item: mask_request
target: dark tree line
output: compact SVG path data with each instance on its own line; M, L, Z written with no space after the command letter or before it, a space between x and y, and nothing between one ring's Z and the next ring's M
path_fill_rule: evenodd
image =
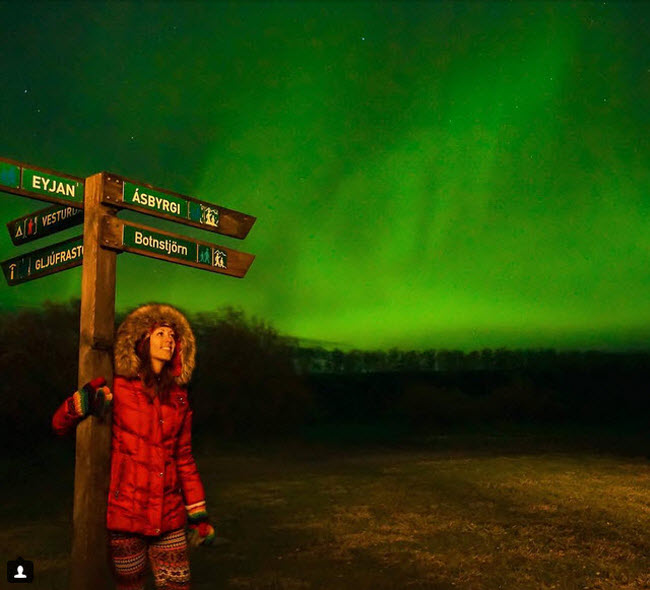
M195 431L226 439L248 439L273 436L302 436L325 424L337 428L344 424L393 424L410 434L458 425L501 423L606 423L644 420L650 409L650 398L647 394L650 362L649 353L559 352L552 350L485 350L467 353L456 351L329 351L299 347L297 340L283 337L269 324L229 307L213 313L188 314L197 339L197 363L189 394L193 406ZM45 304L42 309L0 314L0 441L8 448L21 448L52 439L49 422L57 406L77 388L79 300L65 304ZM124 316L118 314L116 327Z
M587 370L591 367L599 367L606 363L615 363L625 368L650 366L650 353L641 351L618 353L593 350L579 351L572 350L560 351L553 349L519 349L513 350L502 348L465 352L457 350L433 349L419 351L398 349L367 351L358 350L342 351L338 349L328 350L321 347L300 347L293 346L294 364L299 374L320 374L324 373L339 374L391 372L444 372L541 370L560 367Z

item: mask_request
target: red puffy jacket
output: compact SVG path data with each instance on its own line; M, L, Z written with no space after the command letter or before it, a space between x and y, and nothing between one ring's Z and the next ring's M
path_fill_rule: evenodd
M195 338L186 317L176 308L163 304L145 304L129 313L118 329L114 346L115 377L113 387L113 403L111 472L106 525L112 530L155 536L184 526L187 520L187 511L194 513L205 510L205 494L191 450L191 434L192 412L188 404L186 389L194 368L195 356ZM176 345L172 362L175 377L168 403L162 404L158 397L151 399L145 391L138 375L139 361L135 350L138 343L155 325L172 325L176 335ZM75 428L80 419L69 414L67 399L53 416L52 425L56 434L63 435Z
M172 389L169 404L161 404L157 396L152 401L144 390L140 379L126 379L116 375L113 387L113 415L110 483L106 524L108 529L153 536L184 527L187 520L186 508L205 501L204 490L191 449L191 431L192 411L189 406L185 389L177 386ZM64 435L75 428L80 419L69 415L67 399L53 416L52 427L57 434Z

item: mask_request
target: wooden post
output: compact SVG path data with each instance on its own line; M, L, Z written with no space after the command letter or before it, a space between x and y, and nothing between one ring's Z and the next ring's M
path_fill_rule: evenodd
M72 553L70 579L70 590L107 590L115 586L109 568L106 527L105 523L110 470L111 430L111 412L101 421L92 416L82 421L76 429L76 454L74 496ZM78 387L98 376L104 376L112 388L113 368L112 350L115 312L116 252L100 248L101 218L114 212L101 203L104 186L104 175L100 173L86 179L84 205L84 243L82 280Z

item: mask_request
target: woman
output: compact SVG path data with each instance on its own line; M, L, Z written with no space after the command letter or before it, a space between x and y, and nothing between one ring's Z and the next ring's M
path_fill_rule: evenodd
M101 378L91 381L64 402L54 415L52 423L55 432L61 436L71 431L88 414L100 415L113 404L111 470L106 524L109 538L109 548L118 590L140 590L144 588L148 557L157 589L190 589L190 575L185 525L189 522L191 545L211 544L215 537L214 528L208 523L204 490L191 449L191 431L192 411L188 404L186 386L194 369L195 339L186 317L171 305L149 304L137 308L128 315L118 329L114 347L115 374L112 394Z

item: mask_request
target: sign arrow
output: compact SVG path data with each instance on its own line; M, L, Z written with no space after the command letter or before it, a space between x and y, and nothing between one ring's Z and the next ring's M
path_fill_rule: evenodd
M242 252L214 244L195 240L184 236L121 220L111 215L105 215L102 220L101 247L129 252L159 259L240 278L244 277L255 257L254 255Z
M125 208L205 230L241 239L246 237L256 219L255 217L204 201L162 189L156 188L149 184L132 181L111 173L104 173L105 181L102 202L120 208Z

